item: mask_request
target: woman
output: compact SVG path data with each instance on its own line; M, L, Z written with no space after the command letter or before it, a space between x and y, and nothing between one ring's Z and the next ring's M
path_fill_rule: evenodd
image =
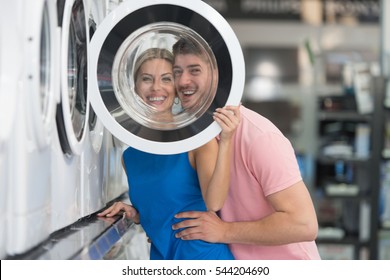
M226 244L214 244L198 240L188 241L177 239L171 226L181 220L174 218L175 214L186 210L217 211L222 207L228 192L230 159L231 155L231 139L240 120L238 109L234 114L222 108L215 111L214 118L222 128L220 144L214 139L201 147L189 152L171 155L162 155L150 154L130 147L124 151L122 159L129 183L129 196L133 206L127 205L121 202L116 203L98 215L110 217L124 211L127 217L141 223L151 242L150 259L234 259ZM152 48L141 55L135 65L135 88L138 95L160 115L163 119L168 120L172 118L172 106L176 95L172 68L173 58L169 50Z
M172 106L177 95L173 86L174 84L174 79L172 69L173 58L171 53L167 49L152 48L143 52L137 59L134 66L134 75L135 91L143 101L145 106L141 107L149 112L149 119L151 119L158 122L161 127L167 128L167 124L172 126L173 119Z

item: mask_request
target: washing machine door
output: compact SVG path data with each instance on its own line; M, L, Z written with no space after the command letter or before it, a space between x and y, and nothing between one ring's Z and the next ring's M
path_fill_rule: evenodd
M97 116L94 110L90 105L88 117L88 121L89 135L93 149L97 154L101 150L103 141L104 127L102 123ZM89 30L89 37L91 40L96 30L98 25L103 21L106 8L103 1L94 1L90 3L89 12L89 18L88 22Z
M216 108L226 105L238 105L242 96L245 78L245 67L241 47L232 29L223 17L211 7L202 1L156 0L140 0L138 1L126 1L109 14L99 26L91 40L88 86L92 106L106 128L117 138L124 143L140 150L157 154L172 154L192 150L208 142L222 130L212 117ZM208 74L202 94L191 104L186 100L193 89L181 89L176 84L178 91L183 93L180 99L176 97L171 109L170 119L162 117L155 107L151 106L136 93L136 75L139 61L150 49L163 49L172 53L174 45L183 38L187 39L199 50L205 62L204 68ZM172 72L174 76L182 70L175 67Z
M0 153L5 145L10 142L10 136L15 123L16 109L18 93L18 80L20 76L20 55L22 52L20 45L19 39L16 33L17 28L16 19L12 12L18 8L18 3L6 1L7 2L2 3L2 10L4 14L0 17Z
M58 17L61 29L60 80L61 99L60 103L57 107L57 113L56 117L57 123L57 127L62 149L65 154L70 155L75 154L80 155L82 151L86 133L89 111L89 100L87 92L87 76L89 36L88 17L87 8L84 0L57 0Z
M41 0L37 1L25 1L26 8L25 11L28 11L24 16L26 20L24 20L25 25L23 29L25 33L24 52L26 62L24 75L27 103L27 120L32 132L38 148L47 148L51 141L51 131L54 126L58 88L57 90L58 81L54 75L57 71L58 39L56 25L57 27L57 20L55 6L52 1L46 0Z

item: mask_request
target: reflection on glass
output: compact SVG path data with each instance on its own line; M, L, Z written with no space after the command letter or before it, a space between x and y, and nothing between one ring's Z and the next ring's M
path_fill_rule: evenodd
M92 131L94 130L97 123L97 116L95 112L92 107L90 107L88 119L89 126L89 130ZM89 21L89 40L91 40L94 33L95 33L96 29L96 23L93 18L90 18Z
M41 32L40 45L40 85L41 113L43 121L48 117L49 104L50 84L51 80L50 79L50 72L51 74L50 63L51 59L50 54L51 49L50 40L49 21L49 17L47 3L45 2L42 18Z
M112 74L115 95L122 108L128 116L140 124L153 129L164 130L177 129L189 125L203 115L211 105L217 89L218 73L215 57L207 43L196 33L191 29L180 24L163 22L151 24L143 27L133 33L123 42L114 59ZM148 95L141 95L140 87L145 88L149 82ZM175 92L167 94L171 89L162 90L162 86L168 86ZM185 37L191 43L189 48L183 42ZM194 49L198 51L191 53L187 51ZM146 66L149 72L144 72ZM169 115L166 110L168 105Z
M67 70L68 76L68 92L69 108L72 119L73 126L75 126L74 118L76 109L77 79L77 71L78 73L77 64L77 60L76 53L77 55L76 45L76 41L74 28L74 24L71 22L69 29L69 35L68 58L68 72ZM75 130L76 131L76 127L73 127Z
M87 69L86 71L87 59L87 36L84 11L83 2L80 0L75 2L72 8L72 15L69 28L68 57L68 96L73 129L77 139L80 140L82 137L86 122L86 93L87 95L86 81Z

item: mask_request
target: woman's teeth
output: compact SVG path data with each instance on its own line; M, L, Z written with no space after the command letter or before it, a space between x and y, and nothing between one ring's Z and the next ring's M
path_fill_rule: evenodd
M160 96L162 97L149 97L148 99L150 102L163 101L167 98Z

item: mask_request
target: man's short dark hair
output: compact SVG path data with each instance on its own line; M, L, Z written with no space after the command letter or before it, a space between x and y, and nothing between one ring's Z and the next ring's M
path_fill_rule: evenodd
M174 56L178 55L182 55L193 54L199 56L205 56L204 52L198 43L192 39L187 37L182 37L174 44L172 48L172 52Z

